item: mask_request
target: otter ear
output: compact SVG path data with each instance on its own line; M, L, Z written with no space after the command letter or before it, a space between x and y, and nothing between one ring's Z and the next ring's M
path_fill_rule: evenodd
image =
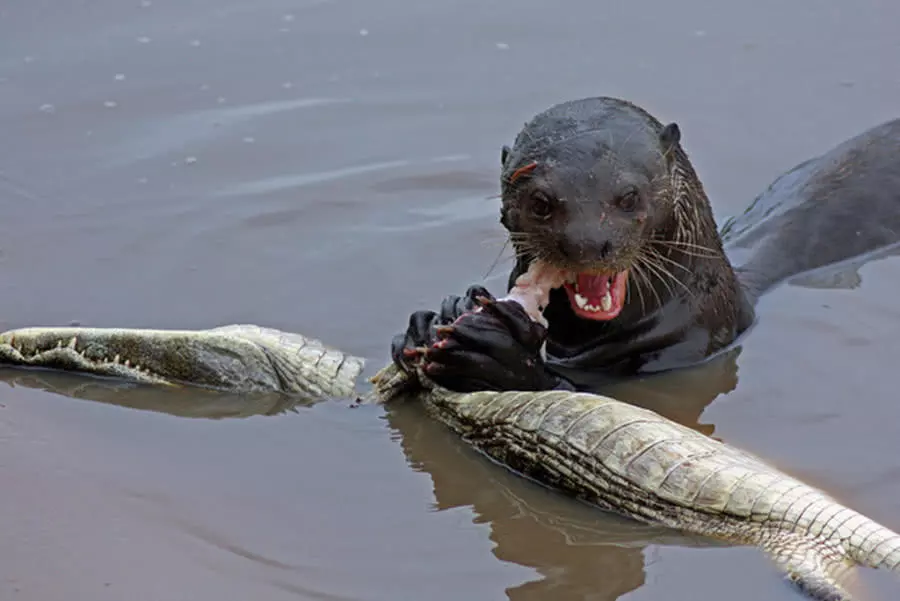
M501 166L505 166L506 161L511 151L510 147L507 145L503 145L502 149L501 150Z
M680 141L681 137L680 129L677 123L672 122L665 126L660 134L660 141L663 147L664 153L668 154Z

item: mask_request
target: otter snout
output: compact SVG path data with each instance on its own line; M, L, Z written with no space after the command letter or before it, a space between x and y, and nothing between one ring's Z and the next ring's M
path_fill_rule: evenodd
M578 238L575 239L567 237L558 242L558 250L562 257L569 261L577 263L587 263L599 260L607 259L613 254L614 248L613 244L611 240L605 240Z

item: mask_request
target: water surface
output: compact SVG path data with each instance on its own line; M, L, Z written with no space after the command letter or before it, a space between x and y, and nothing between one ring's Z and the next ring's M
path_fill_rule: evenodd
M779 173L874 124L898 116L900 81L885 67L900 60L896 5L875 0L846 3L597 2L350 0L103 0L59 2L33 0L0 5L0 328L68 324L195 329L245 321L310 334L380 365L408 313L481 281L500 292L510 264L507 257L490 270L502 247L496 194L500 149L530 116L556 102L595 94L622 95L677 123L721 219L741 209ZM609 601L796 599L756 550L706 546L600 513L516 478L477 456L414 407L351 409L342 401L288 409L276 398L239 399L198 393L176 397L62 375L5 371L0 389L0 599L172 600L253 599L365 600L434 599ZM763 456L895 529L900 527L900 406L896 402L895 359L900 353L900 260L889 256L852 271L782 287L762 300L760 323L737 352L697 371L621 387L619 394ZM872 598L897 598L896 582L873 579Z

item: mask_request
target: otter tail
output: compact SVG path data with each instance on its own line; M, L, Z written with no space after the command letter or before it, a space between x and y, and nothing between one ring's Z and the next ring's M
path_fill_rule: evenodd
M816 284L823 287L854 287L860 279L856 271L862 264L900 249L900 118L876 126L816 157L798 165L776 179L750 206L743 214L726 222L721 230L723 242L745 288L754 299L778 284L795 276L821 270L827 271L827 278L816 278Z

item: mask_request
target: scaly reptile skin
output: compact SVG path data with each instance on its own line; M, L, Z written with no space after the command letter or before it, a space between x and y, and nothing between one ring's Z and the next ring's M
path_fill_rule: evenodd
M813 488L774 469L752 455L719 442L649 411L599 395L561 391L454 393L433 385L421 374L407 375L391 364L376 374L370 399L385 402L408 393L425 402L430 412L482 453L516 472L606 509L642 521L765 550L793 583L809 596L820 601L853 601L845 586L855 564L898 572L900 565L900 536ZM65 369L156 384L187 384L237 391L276 391L313 397L351 397L364 360L328 348L320 342L271 329L242 325L198 331L68 328L27 328L0 334L0 362Z
M275 391L315 398L346 397L353 394L358 376L364 367L364 360L330 348L317 340L299 335L253 325L229 325L213 329L196 331L102 328L22 328L0 334L0 362L20 366L53 368L161 385L190 385L236 392L260 392Z

